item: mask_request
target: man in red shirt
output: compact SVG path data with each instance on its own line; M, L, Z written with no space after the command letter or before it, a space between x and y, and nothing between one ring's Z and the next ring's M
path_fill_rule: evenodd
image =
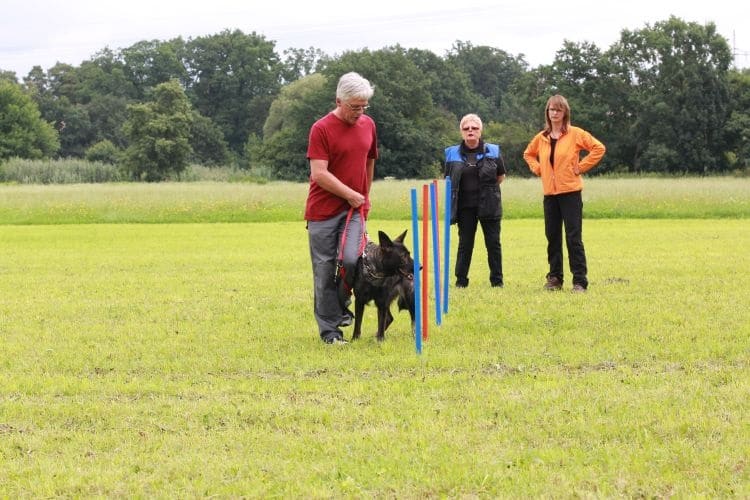
M339 248L345 231L346 235L343 253L343 268L348 287L352 285L364 229L364 220L370 207L369 194L374 174L374 164L378 156L376 126L372 119L364 114L374 91L370 81L351 71L340 78L336 92L336 108L314 123L310 130L307 154L311 171L309 192L305 209L314 282L314 312L321 339L327 344L346 343L341 328L352 323L351 312L347 309L349 294L343 291L343 284L337 282L336 277ZM353 213L347 225L347 218L351 208Z

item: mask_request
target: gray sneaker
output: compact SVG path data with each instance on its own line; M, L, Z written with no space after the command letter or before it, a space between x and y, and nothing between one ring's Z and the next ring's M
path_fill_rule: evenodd
M325 344L348 344L349 342L342 337L332 337L324 340Z

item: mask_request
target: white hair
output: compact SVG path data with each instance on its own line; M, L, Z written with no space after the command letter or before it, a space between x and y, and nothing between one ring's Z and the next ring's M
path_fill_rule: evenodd
M356 72L349 72L340 77L336 92L336 98L346 101L353 99L362 99L369 100L372 96L374 92L374 88L368 80L364 78Z
M480 130L483 129L483 124L481 118L477 114L471 113L462 117L459 124L459 128L463 128L464 124L467 122L474 122L479 126Z

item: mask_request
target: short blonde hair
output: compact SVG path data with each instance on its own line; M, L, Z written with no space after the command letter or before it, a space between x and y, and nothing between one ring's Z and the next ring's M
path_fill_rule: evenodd
M481 118L477 114L471 113L463 116L460 121L459 128L462 129L465 123L469 122L473 122L477 123L480 129L483 129L483 124Z

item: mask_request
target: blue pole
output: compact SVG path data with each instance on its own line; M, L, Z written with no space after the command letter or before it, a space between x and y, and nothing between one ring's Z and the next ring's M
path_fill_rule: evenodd
M437 196L435 183L430 183L430 195L432 227L433 253L433 267L435 287L435 303L436 325L441 326L441 297L440 281L441 277L440 268L440 257L438 237L438 217L436 208L437 206Z
M417 192L416 188L411 188L411 195L412 227L414 269L413 271L414 287L415 319L415 330L414 334L415 338L416 353L421 355L422 349L421 299L420 265L419 260L420 253L419 248L419 231L417 203Z
M445 182L445 205L444 240L444 269L443 292L443 313L448 314L449 296L449 285L450 263L450 226L451 204L451 181L450 177L446 177Z

